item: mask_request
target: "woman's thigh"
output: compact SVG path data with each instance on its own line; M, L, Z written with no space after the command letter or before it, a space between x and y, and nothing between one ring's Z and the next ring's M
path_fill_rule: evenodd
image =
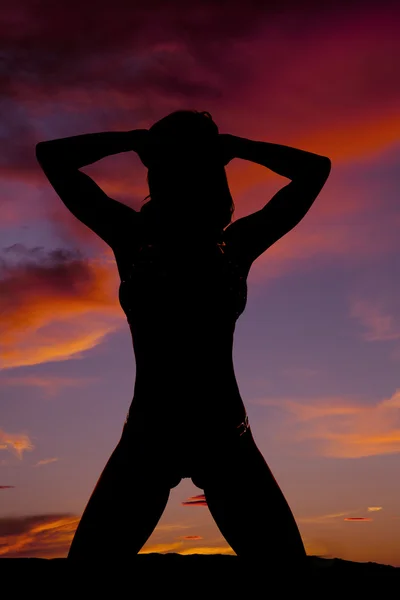
M237 434L216 436L212 439L207 440L205 447L201 449L195 462L194 474L192 479L195 484L203 489L205 482L220 481L225 479L230 480L238 477L241 481L244 477L248 478L252 474L264 469L267 465L255 442L250 429L241 435Z
M114 453L116 461L125 472L132 478L137 478L141 481L151 480L156 485L162 484L170 489L177 486L180 482L182 478L180 473L179 466L173 446L164 441L161 435L157 436L155 432L150 429L146 431L138 429L136 431L125 426L119 443Z
M208 468L200 472L198 480L201 484L210 511L224 537L239 556L269 556L270 561L278 551L279 557L284 552L294 560L301 561L305 558L305 550L295 521L288 504L278 484L257 446L249 430L240 439L224 447L220 446Z

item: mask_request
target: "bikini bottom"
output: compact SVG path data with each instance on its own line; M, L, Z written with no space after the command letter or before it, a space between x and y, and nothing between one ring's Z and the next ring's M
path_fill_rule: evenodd
M204 490L204 477L218 476L218 466L230 463L235 460L235 456L245 447L252 446L254 442L247 414L244 420L237 426L231 429L223 428L199 432L188 431L183 427L170 427L150 426L144 427L128 417L124 425L120 443L129 457L130 463L139 465L140 469L145 471L166 484L172 489L178 485L183 478L190 478L197 487Z

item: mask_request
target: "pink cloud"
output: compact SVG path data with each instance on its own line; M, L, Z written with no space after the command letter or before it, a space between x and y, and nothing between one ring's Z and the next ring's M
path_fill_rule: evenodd
M49 376L9 376L5 375L0 378L0 386L20 386L32 388L36 387L42 390L46 397L51 398L57 396L60 391L61 390L68 387L81 387L97 381L95 378L86 378L82 377L76 378L71 377Z
M387 341L400 339L400 315L394 315L389 313L381 303L377 304L372 300L365 298L353 300L350 313L352 317L358 319L363 326L365 330L363 337L368 341Z

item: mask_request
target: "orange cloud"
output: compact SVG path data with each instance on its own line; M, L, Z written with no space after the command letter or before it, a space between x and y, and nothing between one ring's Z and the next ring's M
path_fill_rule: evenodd
M80 518L69 515L40 515L34 516L0 518L0 555L4 558L20 558L25 557L48 558L58 558L66 556Z
M222 546L218 545L212 546L213 545L201 546L197 545L188 548L187 543L181 542L165 542L161 543L146 545L138 554L163 553L167 553L171 552L183 555L201 554L208 555L218 554L235 555L235 553L231 547L227 545Z
M208 555L220 554L229 555L237 555L231 547L227 545L219 546L213 546L196 546L192 548L183 548L179 553L183 555L199 554Z
M32 442L26 434L15 434L7 433L3 430L0 429L0 450L8 450L16 454L19 459L22 459L23 451L30 451L34 449Z
M7 249L7 261L2 261L0 276L0 322L3 332L0 348L0 357L5 368L79 357L81 353L99 344L107 334L116 330L122 321L122 314L117 301L115 286L117 273L111 273L109 268L97 262L83 259L79 252L56 250L46 252L41 248L28 249L20 244Z
M163 542L159 543L146 545L140 550L139 554L162 553L175 552L183 546L183 542Z
M400 388L389 398L380 401L372 405L366 405L342 398L322 398L311 403L305 403L286 398L258 400L254 403L281 407L288 415L288 419L277 432L277 437L286 443L296 443L313 442L313 451L325 456L340 458L355 458L396 453L400 452Z
M375 512L380 511L384 508L382 507L377 507L371 506L373 507L368 507L368 512Z
M60 460L56 457L53 458L43 459L37 462L34 466L40 466L49 464Z

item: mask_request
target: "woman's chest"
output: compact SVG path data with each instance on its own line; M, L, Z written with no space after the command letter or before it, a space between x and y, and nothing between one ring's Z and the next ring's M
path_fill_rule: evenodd
M143 314L150 311L160 314L166 311L170 314L198 314L199 310L206 315L211 315L225 310L229 312L234 304L236 313L246 299L246 277L236 262L218 246L189 252L182 249L178 252L147 244L135 253L125 252L118 265L121 278L119 297L122 308L128 314L139 310Z

